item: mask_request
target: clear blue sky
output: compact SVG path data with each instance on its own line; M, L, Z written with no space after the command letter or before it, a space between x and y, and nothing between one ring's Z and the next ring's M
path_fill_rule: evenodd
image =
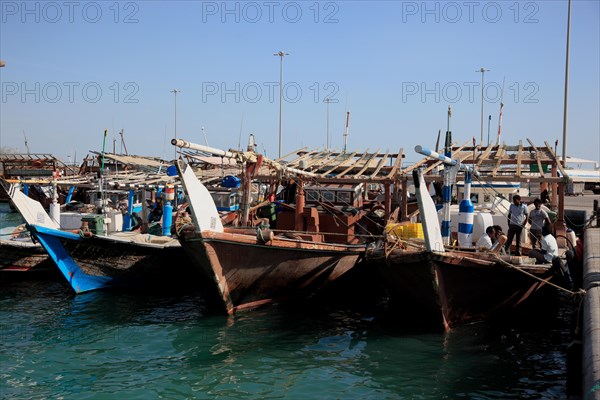
M177 94L177 137L203 144L202 126L211 147L237 148L241 129L243 146L250 132L255 134L260 150L275 158L278 152L279 94L279 49L290 54L284 58L283 78L288 100L283 103L283 154L304 146L315 148L326 145L326 96L338 101L329 105L329 121L332 147L341 149L346 110L351 112L348 146L351 150L404 149L408 160L419 159L412 149L418 144L433 147L439 130L445 131L447 106L453 106L452 131L457 144L480 137L481 73L475 71L485 66L486 91L484 141L488 139L488 115L492 116L490 141L496 141L501 87L504 80L502 141L511 145L530 137L536 146L559 139L558 151L561 155L567 10L567 1L410 1L258 2L164 1L74 1L26 2L1 0L0 57L7 65L0 69L2 88L0 103L1 146L25 151L23 131L27 136L31 152L49 152L66 161L68 155L79 160L90 150L101 150L103 129L109 129L107 148L112 150L112 141L124 129L127 148L133 154L173 157L169 141L174 135L174 88L182 91ZM600 162L600 1L574 0L572 6L569 114L567 154Z

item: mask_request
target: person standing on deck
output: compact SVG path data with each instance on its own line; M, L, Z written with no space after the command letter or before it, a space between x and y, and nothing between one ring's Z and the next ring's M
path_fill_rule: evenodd
M521 233L528 219L528 213L526 205L521 202L521 197L518 195L513 195L513 204L510 205L508 217L508 222L509 226L508 233L508 239L505 245L506 252L509 252L513 239L516 235L516 250L514 255L519 256L521 255Z
M535 248L538 241L541 245L541 241L543 237L542 232L542 228L546 225L550 226L551 222L547 213L541 207L542 203L541 199L537 198L534 201L535 208L530 213L528 221L531 225L530 230L532 248Z
M551 233L552 230L550 225L544 225L542 231L543 237L541 241L541 249L532 249L529 253L529 257L536 258L536 264L552 263L553 258L558 256L559 251L557 241Z

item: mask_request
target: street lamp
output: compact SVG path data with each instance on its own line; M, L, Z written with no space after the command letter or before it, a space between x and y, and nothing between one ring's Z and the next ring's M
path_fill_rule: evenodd
M176 100L177 96L177 92L178 93L182 91L175 89L169 92L174 93L174 138L177 139L177 104ZM177 159L177 147L175 147L174 153L175 155L175 159Z
M326 128L327 126L326 134L326 138L327 150L331 149L330 148L330 141L329 122L329 104L333 102L335 102L336 101L330 98L325 98L324 101L327 105L327 123Z
M490 126L492 117L490 114L488 118L488 123L487 146L490 146Z
M289 54L282 51L280 51L277 53L272 54L275 56L279 56L280 58L280 80L279 84L280 88L280 102L279 123L279 154L278 158L281 158L282 142L282 100L283 92L282 79L283 57L289 55Z
M490 70L483 67L481 67L480 70L475 71L477 72L481 72L482 76L482 90L481 111L481 131L480 144L483 145L483 140L484 120L484 73L490 71Z
M569 68L569 60L570 38L571 7L571 0L568 0L568 11L566 45L565 73L564 103L563 116L563 133L562 154L563 166L566 166L567 148L567 130L568 108L568 90Z

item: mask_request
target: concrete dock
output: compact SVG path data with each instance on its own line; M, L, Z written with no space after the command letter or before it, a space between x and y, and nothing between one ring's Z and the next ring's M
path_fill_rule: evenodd
M589 228L585 231L584 244L583 287L587 292L584 298L583 307L583 330L582 334L583 344L583 360L582 364L583 376L583 399L600 399L600 228Z

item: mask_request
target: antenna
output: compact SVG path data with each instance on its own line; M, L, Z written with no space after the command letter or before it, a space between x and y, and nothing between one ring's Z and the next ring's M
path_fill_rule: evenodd
M244 115L242 112L242 117L241 119L239 135L238 144L238 150L242 151L241 150L241 140L243 125L244 119Z
M128 155L128 153L124 139L124 129L121 129L121 131L119 133L121 137L121 154L123 154L123 148L125 151L125 155Z
M348 110L347 114L345 132L343 136L344 136L344 146L343 151L345 154L347 147L347 142L349 131L349 123L350 113Z
M201 129L204 139L206 146L209 146L205 132L205 129L203 125L201 128Z
M30 154L30 150L29 150L27 138L25 134L25 132L23 129L24 142L28 156Z
M505 76L503 79L503 83L501 91L500 107L498 123L498 129L496 145L500 144L501 129L503 105L503 94L505 82Z

